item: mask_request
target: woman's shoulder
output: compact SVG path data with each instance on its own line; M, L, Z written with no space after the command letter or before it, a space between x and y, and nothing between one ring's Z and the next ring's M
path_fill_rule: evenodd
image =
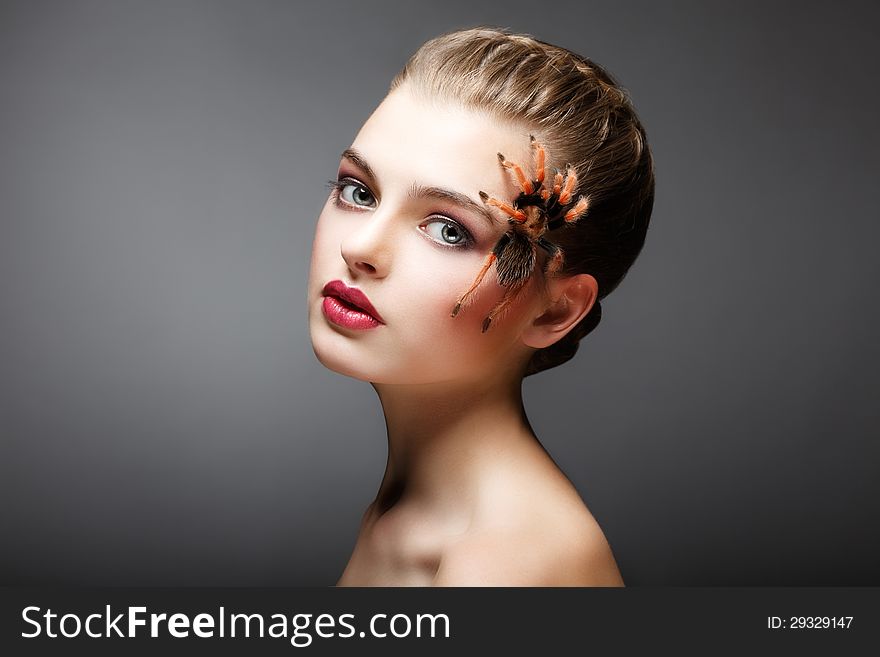
M434 584L442 586L622 586L623 582L609 544L601 528L570 481L555 467L520 470L496 476L486 491L470 530L444 548Z
M433 586L480 586L525 587L529 586L568 587L588 586L615 587L624 585L610 548L601 534L585 533L581 535L531 536L522 532L497 531L471 535L448 547L443 554L433 582Z

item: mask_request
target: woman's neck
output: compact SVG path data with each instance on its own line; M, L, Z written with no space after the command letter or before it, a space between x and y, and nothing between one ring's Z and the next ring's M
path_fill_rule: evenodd
M460 509L472 496L487 467L506 451L525 442L535 442L535 437L524 410L521 391L522 378L506 382L494 381L468 385L455 384L407 385L373 384L382 404L388 433L388 457L385 474L374 507L381 515L404 499L440 512Z

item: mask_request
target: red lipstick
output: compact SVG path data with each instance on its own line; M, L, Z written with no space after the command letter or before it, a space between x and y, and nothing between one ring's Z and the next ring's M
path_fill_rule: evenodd
M322 307L325 315L330 321L345 327L355 329L365 329L374 328L385 323L364 293L356 288L350 287L340 280L332 280L325 285L322 292L324 296Z

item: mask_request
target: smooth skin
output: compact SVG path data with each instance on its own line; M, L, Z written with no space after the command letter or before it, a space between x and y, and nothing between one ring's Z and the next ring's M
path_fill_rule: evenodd
M506 217L494 210L491 222L480 216L480 190L496 198L514 198L519 191L508 173L498 164L498 151L516 162L531 163L530 130L457 105L420 97L405 85L387 96L363 126L351 146L357 157L342 157L338 177L348 179L338 195L332 193L318 219L313 247L308 295L311 339L316 358L330 370L371 383L379 396L387 424L388 460L379 492L364 514L354 550L338 586L623 586L623 581L602 530L571 483L539 443L524 411L521 388L526 365L533 351L557 342L586 315L597 297L597 281L587 274L545 280L538 271L507 313L496 319L487 333L480 332L483 319L505 292L490 271L470 304L454 318L449 315L459 296L469 287L491 249L507 228ZM358 331L332 324L322 313L322 286L335 278L363 291L386 323L372 330ZM476 206L463 207L446 198L415 193L418 187L438 187L468 196Z

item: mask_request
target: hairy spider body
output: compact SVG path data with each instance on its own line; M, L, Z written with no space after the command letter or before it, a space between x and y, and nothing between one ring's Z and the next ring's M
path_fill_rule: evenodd
M576 202L572 202L573 192L577 185L577 178L574 168L568 165L565 176L558 171L555 175L552 188L548 189L544 184L545 175L544 166L546 154L544 147L531 135L535 173L534 179L527 178L521 167L498 153L499 163L513 173L521 189L517 197L509 204L490 197L482 190L479 195L485 204L499 208L508 218L509 229L499 239L470 288L458 300L450 316L455 317L468 302L494 262L499 283L507 289L503 297L483 321L482 332L486 332L492 321L509 308L524 287L535 268L538 246L550 255L543 268L544 275L553 275L563 267L564 255L561 249L543 237L547 231L575 223L589 208L589 196L581 196Z

